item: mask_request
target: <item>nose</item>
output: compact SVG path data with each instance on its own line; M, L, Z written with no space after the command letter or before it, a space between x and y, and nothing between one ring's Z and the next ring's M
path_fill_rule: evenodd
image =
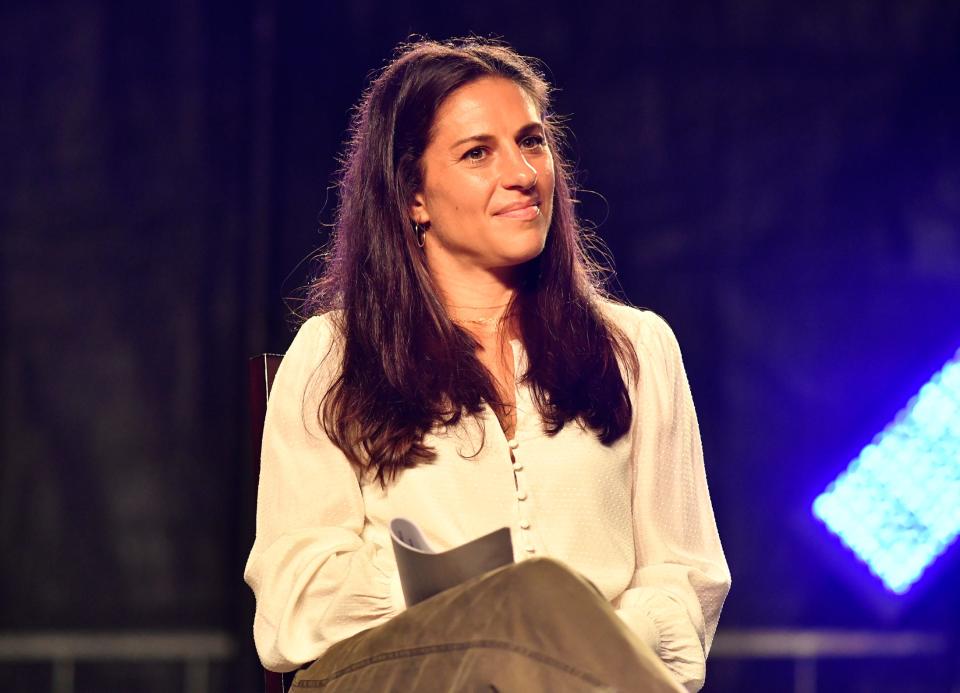
M512 189L528 190L537 184L538 176L538 171L527 159L518 147L506 161L504 170L502 176L502 183L504 187Z

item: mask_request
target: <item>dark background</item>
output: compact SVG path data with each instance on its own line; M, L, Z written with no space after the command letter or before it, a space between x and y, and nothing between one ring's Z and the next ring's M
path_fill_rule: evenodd
M349 116L370 71L384 64L396 43L410 36L496 35L544 61L557 88L556 111L569 115L584 218L596 225L613 252L624 296L667 317L680 339L698 408L717 519L735 581L719 628L917 629L945 633L956 643L960 624L960 563L955 546L900 605L873 598L872 580L813 522L811 500L960 346L960 3L917 0L898 2L764 3L748 0L695 3L556 3L197 2L12 2L0 9L0 360L0 630L222 629L235 634L240 658L216 676L223 690L258 690L250 639L252 601L240 575L252 537L253 486L246 423L246 359L255 352L284 350L292 337L290 312L336 207L332 180ZM953 655L873 664L835 663L820 669L822 690L946 691L959 684ZM768 664L719 660L712 664L707 690L776 690L790 675ZM176 690L178 672L154 666L135 689ZM0 677L29 690L23 671L3 663ZM114 686L105 670L85 675L91 690Z

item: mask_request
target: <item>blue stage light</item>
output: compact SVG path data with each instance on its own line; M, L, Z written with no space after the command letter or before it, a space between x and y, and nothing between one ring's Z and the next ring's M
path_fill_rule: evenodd
M888 426L875 437L813 503L813 514L867 565L889 590L897 594L905 594L924 572L956 539L960 531L960 355L960 350L913 398Z

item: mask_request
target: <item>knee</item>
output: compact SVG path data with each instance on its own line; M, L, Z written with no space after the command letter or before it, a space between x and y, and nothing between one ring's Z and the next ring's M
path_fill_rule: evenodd
M575 578L576 574L565 564L557 559L546 557L534 557L515 564L513 573L520 579L533 581L542 580L549 581Z
M504 573L506 591L516 599L534 603L543 598L555 599L558 592L567 594L576 593L586 590L593 596L601 596L591 583L560 561L545 557L538 557L522 561Z

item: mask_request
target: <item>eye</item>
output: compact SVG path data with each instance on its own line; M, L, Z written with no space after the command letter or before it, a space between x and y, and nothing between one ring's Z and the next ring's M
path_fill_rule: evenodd
M467 161L476 162L482 161L486 157L487 153L486 147L476 147L465 152L462 158Z
M520 144L521 148L528 150L539 150L545 147L546 143L545 138L541 135L529 135L522 138L519 144Z

